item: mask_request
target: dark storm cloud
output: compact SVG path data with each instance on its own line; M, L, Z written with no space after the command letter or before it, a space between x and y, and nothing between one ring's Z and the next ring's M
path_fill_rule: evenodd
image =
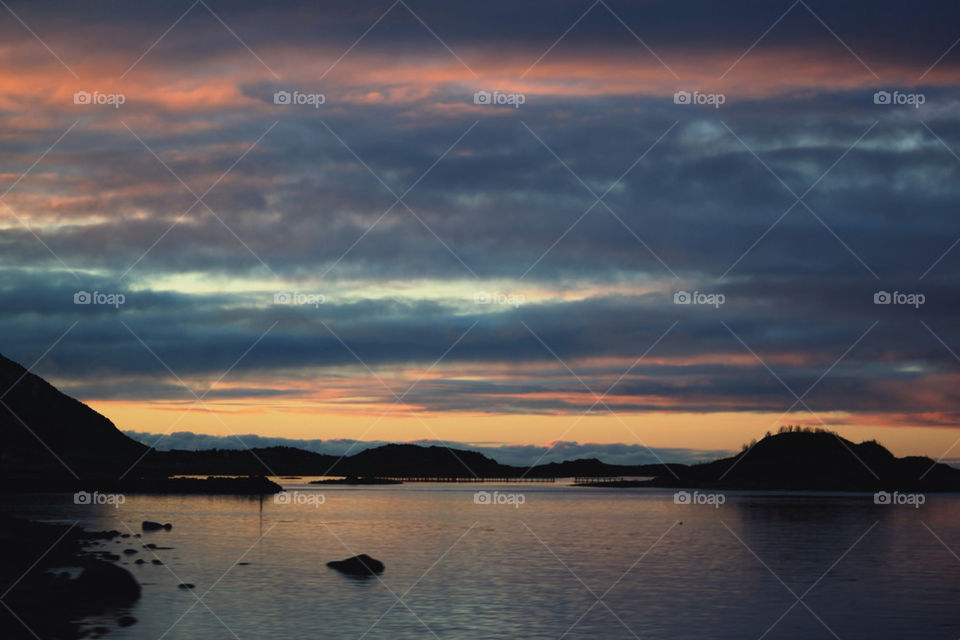
M819 411L921 411L931 399L952 407L955 362L944 345L958 345L956 288L960 258L959 239L960 131L955 51L923 82L918 78L955 41L956 6L853 2L797 4L730 76L723 109L675 105L672 90L698 88L672 78L600 3L544 61L556 83L532 86L522 109L475 109L471 93L500 62L525 69L589 7L591 3L515 3L456 7L438 1L408 3L482 78L478 81L399 3L322 84L323 71L391 5L210 3L210 7L282 78L278 80L199 4L116 86L132 93L122 110L76 110L69 101L72 85L30 93L35 82L10 83L0 95L2 189L13 185L0 212L0 351L29 365L73 323L78 323L37 368L85 399L190 399L163 363L200 393L254 344L211 400L294 398L282 381L317 382L391 402L353 355L375 370L429 365L477 322L443 363L490 372L497 365L526 367L520 379L429 380L411 391L409 401L437 410L530 413L586 410L595 400L531 333L531 329L600 394L676 320L677 328L630 374L607 399L611 409L780 411L795 399L739 342L738 335L799 395L873 325L869 333L809 396ZM11 4L83 78L114 82L190 4L58 3L43 5ZM610 3L610 7L686 78L702 62L725 69L792 5L785 3ZM36 67L38 83L73 80L15 20L0 21L9 73ZM265 282L275 277L315 282L321 275L322 307L277 307ZM503 279L530 302L501 314L472 305L473 294L494 287L487 279ZM314 79L329 99L322 109L287 109L271 104L276 88L309 88ZM875 105L873 91L895 89L888 77L924 93L922 109ZM672 304L673 290L722 292L728 300L720 309ZM640 88L610 84L609 76L647 65L668 78ZM877 290L924 293L921 309L872 304ZM80 290L125 294L123 307L73 305ZM883 77L878 81L806 10L808 6ZM371 292L414 279L427 281L418 294ZM79 122L22 181L19 176L79 117ZM217 282L238 293L197 293L183 284L191 278L213 292Z
M954 26L960 19L960 10L950 3L936 2L905 3L859 0L837 4L824 0L799 3L756 0L721 5L701 0L679 3L662 0L640 3L612 0L605 4L651 46L680 55L684 52L737 50L731 62L790 9L770 34L769 43L785 47L834 47L843 50L818 20L817 16L854 49L866 57L905 58L930 65L956 38ZM440 46L402 4L390 2L360 3L345 0L323 3L322 8L311 2L209 2L205 3L255 49L278 45L307 46L323 40L342 51L392 7L370 37L372 45L410 54ZM442 0L411 0L405 4L453 47L482 48L521 42L542 52L593 5L589 0L548 4L536 1L500 2L454 6ZM191 6L190 0L174 3L74 2L45 3L42 7L18 0L8 3L28 22L58 33L65 51L81 56L90 46L76 25L84 23L96 24L104 36L97 47L106 51L115 46L141 51ZM236 47L236 42L225 30L215 29L216 19L199 4L182 19L160 52L183 62ZM639 57L646 53L603 4L596 5L569 37L569 48L608 47L633 48ZM20 25L7 20L2 32L19 35Z
M494 314L460 301L362 300L302 308L272 305L268 296L162 294L130 291L122 308L74 305L72 279L64 274L58 286L30 274L0 293L4 314L0 332L21 336L5 353L27 365L75 321L76 325L36 369L64 384L70 392L87 399L168 399L190 402L195 397L168 373L167 366L200 396L229 369L226 385L214 386L207 399L257 398L266 402L310 393L288 387L299 375L314 388L340 389L347 396L374 396L388 405L413 382L383 389L366 367L383 372L399 366L430 365L459 340L442 364L474 375L423 381L405 395L405 403L435 410L543 414L587 411L608 388L610 393L594 412L678 409L693 411L783 411L828 371L829 383L817 386L806 400L817 411L924 411L930 397L916 392L923 388L950 403L960 400L951 385L936 380L956 373L956 363L921 319L950 345L960 338L950 320L958 313L953 284L930 281L924 290L928 302L920 309L873 305L874 290L855 280L807 279L801 288L773 280L734 280L723 290L728 300L721 308L674 305L670 291L637 296L594 297L572 302L545 301ZM511 378L500 379L491 365L521 366ZM676 322L676 328L660 341L647 359L635 362ZM592 363L591 358L615 358L611 362ZM17 274L6 272L6 283Z
M465 119L424 122L403 131L392 131L386 108L375 106L359 128L350 123L358 114L331 116L328 124L351 149L344 148L317 117L291 122L283 120L204 200L217 215L198 204L184 216L195 198L124 129L100 138L94 161L69 175L63 196L86 196L84 203L59 207L66 220L99 214L101 221L44 232L44 240L70 267L105 267L122 272L144 254L164 232L170 231L135 268L134 275L190 268L225 272L256 271L289 274L308 269L323 271L350 250L329 276L418 276L440 278L470 276L459 260L481 277L519 277L593 205L592 210L529 272L531 280L642 271L657 276L724 273L737 260L736 273L780 271L920 276L960 233L960 224L954 214L960 163L923 123L949 144L960 137L956 121L936 113L928 120L877 111L868 92L859 92L856 106L838 95L793 101L747 101L718 114L694 115L660 99L611 99L600 104L570 99L559 118L548 107L500 120L483 119L404 199L418 217L395 202L394 195L351 154L352 149L398 195L412 185L473 122ZM206 153L172 154L179 141L145 139L199 195L257 139L247 123L213 131L182 143ZM0 239L8 260L52 264L54 259L25 229L12 227ZM45 160L51 170L67 171L91 140L82 136ZM677 126L598 203L579 178L598 195L613 184L674 121ZM793 208L753 250L747 251L792 204ZM15 191L44 186L29 176ZM955 98L942 93L929 99L945 106ZM526 122L551 148L546 148L523 126ZM234 136L244 142L226 147L220 143ZM140 185L139 194L123 191L130 184ZM149 217L130 215L138 209L152 212ZM803 203L794 200L815 184ZM569 173L551 149L574 171Z

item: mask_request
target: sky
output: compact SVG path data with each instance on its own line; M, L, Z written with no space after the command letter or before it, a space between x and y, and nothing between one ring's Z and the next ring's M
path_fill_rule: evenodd
M731 450L785 424L826 427L855 440L877 438L897 453L959 458L960 306L956 295L960 261L960 6L941 2L486 2L197 2L4 2L0 13L0 350L131 431L317 440L454 442L487 447L626 446L685 455Z

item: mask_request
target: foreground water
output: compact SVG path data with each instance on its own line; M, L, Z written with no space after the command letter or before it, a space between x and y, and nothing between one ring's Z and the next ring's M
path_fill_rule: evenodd
M143 541L172 549L146 550L132 537L108 549L138 548L138 553L122 559L143 585L143 596L131 612L140 622L109 634L116 639L404 638L668 638L958 638L960 629L960 496L927 496L924 505L875 505L872 495L795 495L724 492L722 504L677 504L672 491L576 488L563 485L494 485L310 486L303 480L280 480L289 491L283 501L197 496L126 496L123 505L75 505L70 494L6 505L5 509L40 519L139 533L142 519L173 523L173 530L143 534ZM365 552L387 564L380 579L352 579L327 568L324 562ZM195 590L177 589L178 583L195 583Z

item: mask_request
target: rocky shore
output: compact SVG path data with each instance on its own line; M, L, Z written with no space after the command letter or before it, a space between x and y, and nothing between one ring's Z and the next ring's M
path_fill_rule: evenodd
M99 637L111 629L106 622L100 622L96 626L84 625L76 621L90 617L112 622L114 627L129 626L137 622L129 610L140 597L141 586L130 572L115 564L119 556L103 551L89 550L99 543L127 536L135 546L141 542L136 537L116 531L96 532L85 531L76 526L35 522L8 516L0 516L0 593L5 593L0 611L0 635L7 640L47 638L68 640Z

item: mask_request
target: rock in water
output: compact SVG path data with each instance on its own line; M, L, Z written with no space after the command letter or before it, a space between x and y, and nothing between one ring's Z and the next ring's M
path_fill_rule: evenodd
M118 623L120 627L127 627L137 623L137 619L133 616L129 615L125 615L118 618Z
M129 571L106 562L93 560L85 564L83 571L76 581L77 593L80 598L104 603L123 602L136 600L140 596L141 588L139 584Z
M385 567L383 563L365 554L362 554L342 560L328 562L327 566L346 574L360 576L370 576L378 574L384 571Z
M169 531L173 528L171 523L162 524L157 522L151 521L142 521L142 529L145 531L152 531L164 529Z

